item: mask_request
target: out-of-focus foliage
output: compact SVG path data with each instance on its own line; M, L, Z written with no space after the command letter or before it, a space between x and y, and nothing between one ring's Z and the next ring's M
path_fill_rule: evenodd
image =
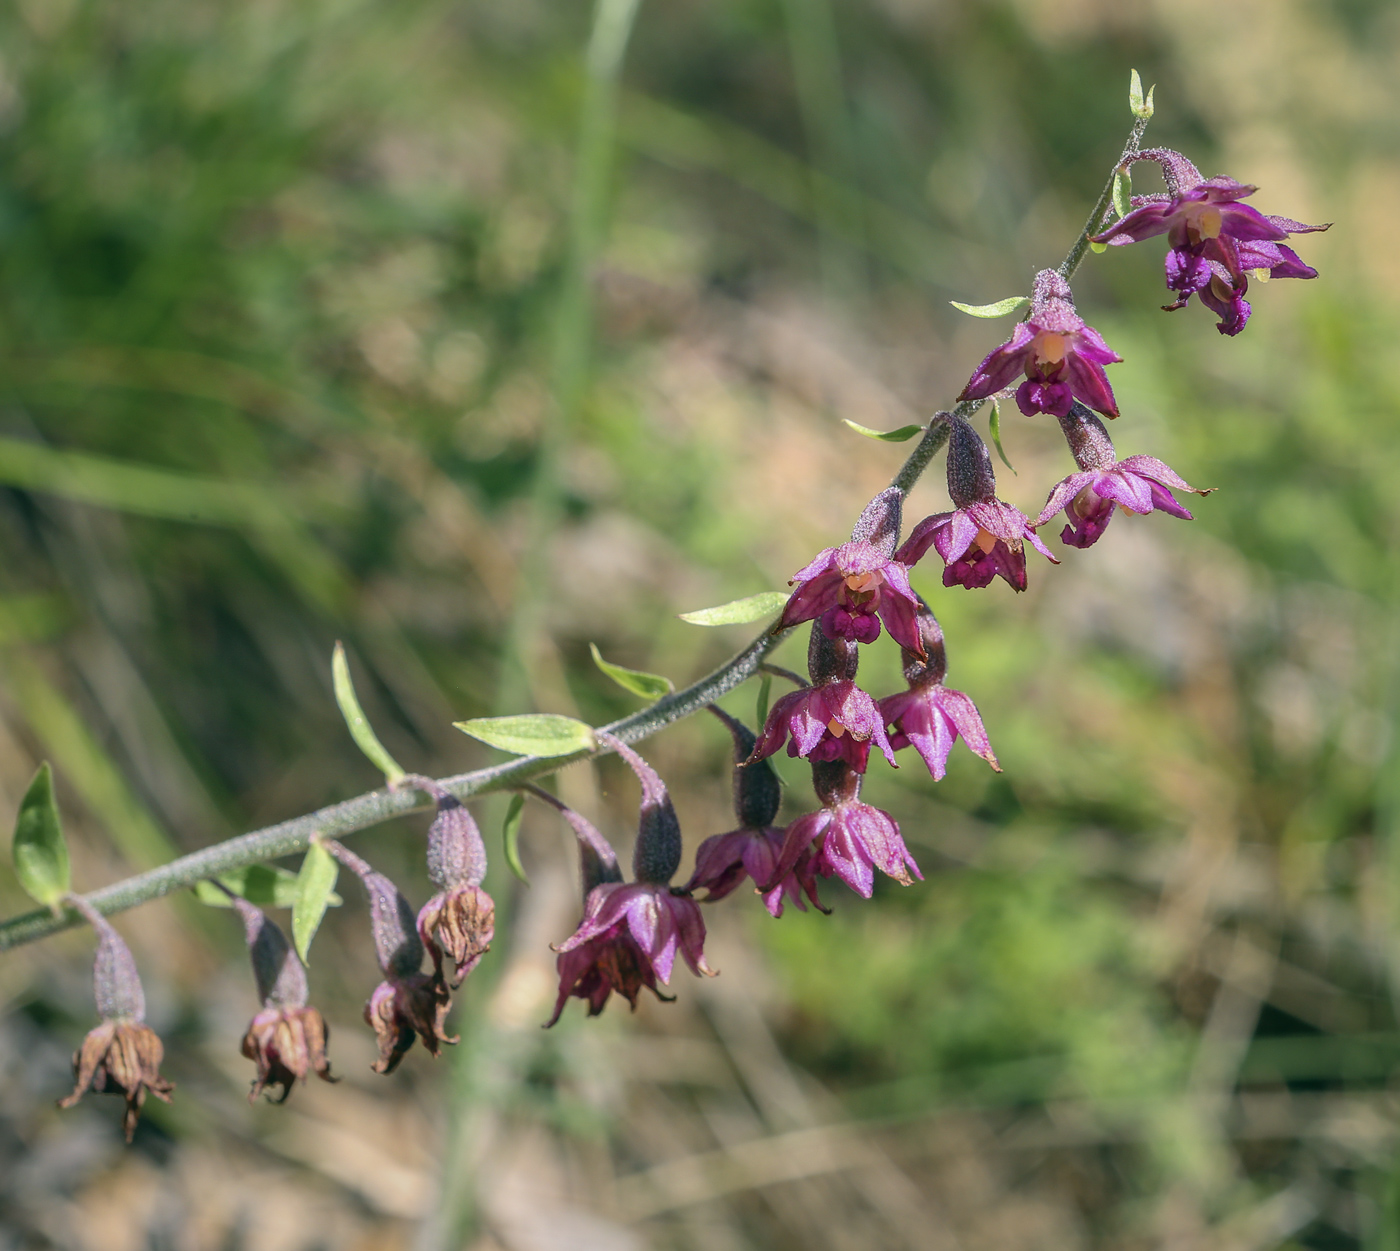
M1157 245L1090 257L1075 287L1081 309L1118 351L1119 452L1151 452L1215 494L1193 503L1196 522L1120 516L1097 547L1033 568L1030 593L943 591L932 568L915 576L948 631L952 684L977 699L1005 773L956 750L946 782L874 765L868 795L896 814L928 881L773 923L743 894L710 911L719 980L675 983L681 1002L538 1031L552 1000L550 951L578 917L567 847L550 815L526 811L527 892L492 865L503 925L459 1012L465 1059L374 1078L358 1006L376 978L360 894L326 916L311 977L344 1082L248 1109L237 1042L255 1006L236 924L185 899L125 916L178 1091L123 1153L109 1107L56 1113L71 1048L91 1024L82 933L5 956L0 982L11 1009L0 1039L0 1222L16 1247L408 1245L440 1202L476 1210L477 1247L1038 1247L1391 1248L1399 1245L1394 1020L1397 631L1397 395L1400 11L1380 1L736 0L643 5L626 64L607 251L595 275L597 338L583 410L563 424L551 396L587 11L537 3L17 0L0 15L0 792L12 814L39 759L53 759L78 890L377 784L335 711L329 654L345 638L368 718L405 769L446 774L490 760L452 721L533 710L601 721L638 705L593 665L590 651L682 684L724 658L750 627L697 630L674 614L772 589L844 531L908 450L857 437L840 420L891 431L946 405L1004 327L948 308L1000 299L1064 253L1127 133L1128 68L1157 88L1150 139L1258 186L1262 210L1337 225L1298 244L1322 279L1254 286L1255 319L1237 340L1222 340L1201 308L1166 316ZM674 791L690 845L727 827L727 735L700 717L646 747ZM1070 464L1053 428L1006 413L1003 496L1031 512ZM633 783L611 765L560 775L563 794L625 842ZM422 821L360 836L355 845L422 902ZM897 659L887 644L864 663L869 687L894 689ZM783 760L789 817L807 808L804 771ZM916 490L914 518L944 505L937 472ZM755 689L725 701L751 719ZM4 911L28 906L4 877Z

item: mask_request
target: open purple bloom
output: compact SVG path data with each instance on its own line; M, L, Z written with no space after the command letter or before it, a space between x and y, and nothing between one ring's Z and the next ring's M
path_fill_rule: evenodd
M1041 412L1063 415L1076 398L1112 418L1119 412L1103 366L1121 361L1094 329L1086 324L1075 310L1069 285L1056 270L1043 270L1035 277L1031 308L1026 320L1018 324L1010 340L990 353L979 366L958 398L962 400L984 399L1008 387L1019 374L1026 376L1014 396L1019 407L1026 416Z
M900 646L913 646L918 642L912 619L916 602L905 567L890 558L898 539L903 491L891 487L874 498L865 508L847 544L826 549L791 579L797 585L775 629L783 629L818 618L828 635L871 644L880 634L881 620Z
M697 901L662 883L643 882L609 883L595 887L588 896L584 917L577 931L556 948L562 956L593 940L608 939L615 943L623 923L644 960L661 983L669 983L675 958L678 952L695 974L714 975L705 962L703 947L706 931Z
M766 760L745 764L757 742L748 728L712 704L709 709L729 728L734 744L734 805L740 828L705 839L697 850L695 870L685 888L688 893L704 888L708 893L702 903L715 902L733 892L748 877L756 884L768 882L775 870L784 839L784 830L773 826L781 801L780 781ZM799 910L807 910L801 895L804 891L818 909L826 912L817 895L810 854L806 854L770 889L760 894L766 908L776 918L782 915L785 899L790 898Z
M773 755L787 740L789 756L821 760L842 759L858 772L864 772L872 742L878 746L893 766L895 762L876 701L853 682L858 660L857 645L848 639L828 637L818 624L814 624L809 645L809 668L815 684L782 697L773 706L749 759L753 763Z
M1314 278L1318 273L1281 242L1292 234L1325 231L1331 224L1311 225L1263 213L1241 202L1258 189L1227 177L1204 179L1189 159L1167 148L1142 151L1135 160L1151 160L1161 165L1170 193L1132 198L1135 209L1094 238L1097 243L1121 246L1166 234L1169 248L1165 264L1168 288L1179 294L1169 310L1181 309L1195 293L1221 318L1217 328L1226 335L1238 334L1248 319L1251 307L1244 299L1248 274L1272 277Z
M614 990L624 997L635 1012L638 996L644 987L661 999L668 1000L657 988L657 976L652 964L630 932L626 923L620 921L610 929L557 956L557 967L560 983L554 1013L545 1028L557 1023L570 996L587 1000L589 1017L600 1014Z
M905 886L923 877L907 848L891 815L859 800L861 776L840 761L814 764L813 782L824 807L796 819L789 827L773 876L759 888L769 890L795 867L804 854L812 854L816 874L838 877L866 899L872 895L876 867Z
M1028 518L1018 510L997 499L995 476L986 444L965 420L940 413L936 419L947 422L950 427L947 462L947 484L955 511L933 515L918 523L895 555L904 566L912 566L933 546L945 563L944 586L961 585L968 589L985 587L1000 575L1018 592L1027 586L1024 544L1028 542L1054 563L1058 561L1037 537Z
M975 704L966 694L943 686L947 665L942 631L931 610L922 604L919 621L927 659L907 650L903 652L904 673L909 689L880 700L881 710L891 731L891 744L898 750L912 745L928 767L935 780L943 779L950 750L960 734L971 751L985 759L997 772L1001 771Z
M1117 461L1114 447L1101 421L1080 405L1060 422L1081 471L1066 478L1053 489L1036 523L1041 526L1063 509L1069 522L1060 534L1063 543L1084 549L1096 542L1108 525L1116 506L1136 515L1159 511L1190 521L1193 517L1172 494L1172 488L1205 495L1211 490L1194 488L1159 459L1141 454Z

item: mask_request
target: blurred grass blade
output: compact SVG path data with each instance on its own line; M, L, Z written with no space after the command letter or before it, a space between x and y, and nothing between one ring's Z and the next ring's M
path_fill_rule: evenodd
M15 873L23 889L40 904L51 907L71 889L70 862L53 791L51 767L46 760L40 765L21 802L16 821L12 850Z
M593 729L582 721L557 714L525 714L514 716L479 718L453 723L462 732L489 745L514 754L550 757L596 750L597 744Z
M525 802L524 794L517 793L512 796L503 824L503 834L504 854L508 865L517 878L524 884L529 885L529 880L520 858L518 842Z
M770 617L781 609L790 597L784 592L763 592L715 607L679 614L680 619L689 623L704 626L715 626L750 623Z
M333 685L338 706L354 741L362 752L385 776L390 786L395 784L407 773L393 758L377 737L358 701L353 684L343 643L337 640L333 652Z
M652 700L658 699L674 690L674 684L666 677L623 667L607 661L603 658L596 644L590 642L590 649L594 662L598 669L626 690L645 699Z
M334 892L339 870L338 862L319 844L313 843L308 849L296 878L296 890L293 902L292 929L294 945L303 964L309 964L309 949L331 900L340 901Z

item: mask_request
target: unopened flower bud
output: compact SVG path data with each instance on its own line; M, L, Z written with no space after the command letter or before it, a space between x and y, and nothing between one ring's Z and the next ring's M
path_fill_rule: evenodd
M670 882L679 866L682 852L682 837L678 818L665 784L651 766L625 743L611 734L599 732L598 739L624 759L638 778L642 789L638 835L634 850L633 873L638 882L662 885Z
M966 420L951 417L947 459L947 484L949 495L957 508L964 508L972 504L992 502L996 497L996 482L990 454L985 443Z

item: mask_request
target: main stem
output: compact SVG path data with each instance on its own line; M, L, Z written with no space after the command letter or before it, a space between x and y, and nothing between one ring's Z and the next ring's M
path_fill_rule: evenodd
M112 915L206 879L269 860L306 851L313 836L342 837L406 814L431 808L432 796L406 785L398 790L382 789L226 841L83 896L86 902L103 915ZM638 742L705 707L759 671L766 657L791 632L768 629L731 660L689 687L666 696L644 710L600 728L626 743ZM437 781L438 785L462 801L487 793L519 788L566 765L607 752L601 749L556 757L529 756ZM0 951L32 942L82 923L80 912L69 904L58 911L38 910L0 923ZM1138 150L1148 119L1138 118L1104 190L1058 272L1068 279L1075 272L1087 251L1089 238L1100 230L1112 199L1113 179ZM909 492L947 440L948 423L932 422L891 483ZM983 401L962 401L951 412L965 420L979 409Z

